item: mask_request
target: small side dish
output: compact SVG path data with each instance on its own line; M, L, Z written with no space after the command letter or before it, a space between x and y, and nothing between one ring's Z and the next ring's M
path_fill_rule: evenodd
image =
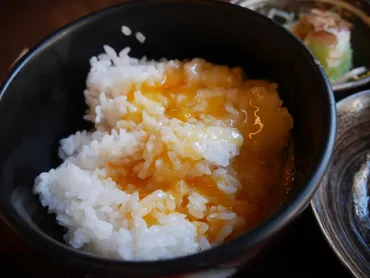
M287 12L276 8L272 8L264 15L282 24L300 39L312 52L319 61L325 70L332 85L340 85L347 82L359 80L370 76L370 70L364 66L353 68L353 48L351 42L351 37L354 26L346 20L336 11L318 9L314 8L297 14L292 12Z

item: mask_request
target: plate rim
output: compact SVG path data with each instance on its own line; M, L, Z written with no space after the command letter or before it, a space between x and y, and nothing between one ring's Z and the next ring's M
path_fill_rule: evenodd
M324 217L326 215L330 215L327 210L322 209L324 216L320 213L317 203L323 208L323 203L319 197L319 191L323 190L323 180L328 176L325 174L310 202L310 206L313 213L315 217L316 222L318 225L322 234L323 234L326 241L329 245L331 249L340 261L354 277L366 277L366 274L361 267L346 259L353 256L347 254L346 258L346 249L340 241L336 238L330 235L332 232L335 236L340 234L334 229L327 228L323 223L330 219ZM354 99L361 97L368 94L370 99L370 89L366 89L350 95L338 101L336 106L338 112L341 107ZM328 169L332 167L330 162Z

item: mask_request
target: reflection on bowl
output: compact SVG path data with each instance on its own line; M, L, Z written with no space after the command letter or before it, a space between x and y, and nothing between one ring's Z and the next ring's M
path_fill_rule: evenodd
M287 0L283 1L271 0L241 0L239 1L233 1L233 3L259 12L264 15L272 17L273 12L276 16L275 19L282 24L297 20L300 13L306 13L313 8L325 10L333 11L351 24L351 38L350 42L353 52L353 59L352 67L347 67L348 73L345 69L346 67L337 66L326 73L330 76L335 75L335 71L342 74L340 78L332 82L333 91L342 91L351 89L362 86L370 82L370 55L368 49L370 49L370 41L367 36L370 32L370 3L365 0L357 1L327 0L319 0L315 1L309 0ZM321 29L319 29L320 36L317 40L319 44L306 41L311 51L316 52L320 60L324 62L325 49L321 47L327 43L323 39ZM343 39L342 35L337 36L339 46L339 41ZM345 55L343 55L343 64L345 64ZM314 41L311 35L310 40ZM284 11L282 15L280 11Z
M369 180L370 164L368 156L370 152L370 89L343 99L337 104L338 124L336 145L331 164L322 182L311 203L313 209L321 228L334 251L351 272L357 277L370 277L370 233L369 200L370 193L369 186Z
M255 12L233 5L211 0L187 0L181 1L148 0L144 1L133 1L104 10L81 19L59 31L23 57L2 89L0 105L0 123L2 130L0 149L0 186L1 213L5 220L25 239L40 249L56 258L68 261L90 272L114 273L129 276L150 277L172 275L189 275L203 270L224 269L229 273L255 257L283 227L306 208L327 166L333 148L336 122L334 97L328 81L322 69L314 58L300 42L285 29ZM247 122L254 130L248 138L255 140L253 133L258 132L261 125L257 119L265 110L256 106L265 93L272 97L269 107L263 107L270 113L272 105L281 105L280 97L294 119L293 137L296 174L288 200L274 213L249 231L228 242L195 254L155 261L133 261L102 257L73 248L65 244L65 231L56 222L55 216L48 213L32 190L36 176L58 166L61 162L57 155L60 140L80 130L87 130L92 126L82 119L87 109L83 93L86 85L90 57L100 55L91 61L96 66L92 72L105 73L111 70L111 59L118 63L130 61L137 66L138 58L145 56L149 59L188 59L199 57L211 62L232 67L239 66L245 71L248 78L269 80L279 84L277 95L275 86L264 86L259 80L251 83L259 89L248 92L255 98L242 100L238 96L238 91L231 91L229 97L235 96L234 103L247 105L253 121ZM170 85L165 82L146 84L145 94L153 100L147 101L135 88L125 87L132 93L113 101L95 86L88 94L90 98L87 105L107 100L104 107L93 107L88 113L98 124L102 116L108 126L118 120L124 120L119 116L106 118L107 107L121 112L130 109L129 120L121 122L127 130L132 129L131 122L140 121L145 117L148 128L162 127L152 122L153 116L159 117L162 109L148 109L148 114L124 101L137 101L141 107L153 107L153 102L171 100L158 93L152 85ZM230 81L240 85L241 71L210 70L209 65L202 68L213 74L208 82L227 89ZM75 198L73 187L68 191L50 192L43 182L35 190L44 194L44 204L52 204L56 197ZM87 213L99 221L114 209L115 215L121 216L117 211L131 206L101 206L97 215L89 208L75 215L84 217ZM202 67L179 67L179 73L166 80L171 84L181 85L182 73L187 72L189 77ZM52 212L67 212L58 217L58 221L67 225L71 223L72 210L62 206L54 206ZM79 230L73 242L77 248L87 237L85 229ZM137 173L125 167L111 165L115 173ZM212 147L225 143L232 146L235 133L229 133L230 140L224 140L208 145ZM214 138L213 134L228 135L221 129L206 129L208 136ZM276 148L276 137L272 135L269 139L260 141ZM111 178L110 184L117 194L113 197L122 198L122 193ZM270 129L279 131L276 118L272 117L269 123ZM178 128L180 140L194 132ZM96 199L92 198L85 202L76 201L78 208L84 208ZM269 165L265 165L269 174L261 176L268 181L275 169ZM145 141L134 145L141 148L149 137L139 133L137 138ZM188 111L171 111L183 117L200 110ZM102 238L111 231L108 224L99 231ZM73 155L74 147L66 143L65 154ZM219 112L218 106L225 103L221 97L211 108ZM273 52L270 44L266 44L266 36L275 42ZM157 167L168 164L169 156L158 163ZM174 203L166 198L166 208L174 207ZM199 145L192 144L181 155L189 155L188 150ZM227 173L221 171L220 188ZM122 221L122 226L133 227L132 222ZM97 146L101 137L97 136L91 145ZM126 46L131 48L130 56L136 59L129 60ZM260 146L258 141L252 141L252 149ZM239 206L239 210L249 212L248 206ZM104 47L107 54L101 55L104 45L110 45L113 49ZM222 214L224 221L235 215ZM120 96L121 90L117 90L110 95ZM204 87L204 79L194 83ZM123 147L132 143L130 135ZM110 82L102 83L103 88L109 88ZM173 244L173 236L170 241L161 240L166 244ZM196 228L192 226L190 230L196 237ZM143 70L153 72L148 64ZM198 170L208 170L199 163ZM223 213L224 208L217 208L216 213ZM119 137L117 133L113 133L110 139ZM202 218L197 209L194 216ZM131 182L127 185L128 191L133 187ZM70 170L80 173L73 165ZM112 49L123 52L118 53L122 61ZM95 85L92 77L88 85ZM277 157L283 157L284 152L279 152ZM81 190L81 197L88 191ZM232 149L225 154L237 152ZM207 97L207 90L201 93ZM291 128L291 118L287 122ZM196 159L199 153L193 152ZM245 171L246 175L255 173ZM117 76L123 76L119 70ZM54 185L62 179L56 179ZM90 182L81 182L84 186ZM123 159L122 163L131 162ZM149 223L154 219L148 218Z

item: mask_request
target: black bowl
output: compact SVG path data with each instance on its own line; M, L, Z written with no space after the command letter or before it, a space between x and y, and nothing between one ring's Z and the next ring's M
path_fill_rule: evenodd
M2 131L0 138L0 185L1 213L6 222L24 239L52 257L94 273L98 272L134 276L148 277L190 273L217 268L237 268L256 257L272 237L306 208L328 164L333 149L336 127L335 103L329 82L319 64L302 44L286 30L258 13L233 5L216 1L202 0L173 1L169 0L146 0L128 2L85 17L62 29L47 39L21 60L3 87L0 105L0 124ZM57 225L53 216L48 214L32 191L34 179L40 173L58 165L57 150L60 139L78 130L90 127L82 118L85 108L83 93L90 57L101 53L104 44L108 44L118 50L129 45L132 50L131 55L139 57L145 55L150 58L181 58L201 57L216 63L242 66L250 77L269 79L278 83L281 97L296 121L293 133L295 141L296 174L294 190L286 203L271 217L246 234L229 243L198 254L175 259L152 262L127 262L105 259L73 249L63 243L63 230ZM127 37L121 34L121 25L127 25L134 31L140 31L146 35L146 42L141 45L133 36Z

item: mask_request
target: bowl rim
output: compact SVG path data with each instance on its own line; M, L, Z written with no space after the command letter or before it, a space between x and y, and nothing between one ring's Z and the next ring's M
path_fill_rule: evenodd
M65 34L100 17L131 5L144 5L148 4L167 5L187 4L213 6L244 14L258 20L284 34L291 37L296 43L308 60L312 60L313 69L322 79L322 90L328 92L322 97L326 98L328 114L328 126L324 137L325 143L321 148L321 152L318 156L315 164L312 168L304 185L295 192L294 196L282 206L271 216L246 233L228 243L217 246L201 252L182 257L153 261L126 261L103 258L96 255L77 250L63 243L57 241L37 228L30 225L18 217L14 216L4 204L0 203L0 214L3 220L23 239L44 253L68 262L91 270L106 269L118 273L135 273L146 276L152 273L163 275L174 274L184 270L187 266L191 266L187 271L199 270L212 267L226 261L239 258L246 249L255 247L264 240L269 238L285 226L307 207L329 163L333 151L336 132L336 111L334 95L328 79L322 67L307 48L287 30L266 17L248 9L222 1L208 0L184 0L180 1L166 0L131 0L93 12L80 18L58 29L45 38L18 60L0 89L0 101L17 75L28 62L36 55L44 50L50 44L56 41Z
M355 277L366 277L362 275L362 270L352 263L353 260L348 261L348 254L346 257L346 247L342 244L337 244L342 241L339 241L331 234L340 235L336 230L326 226L324 224L332 214L327 209L323 210L324 214L319 213L319 207L324 207L320 197L318 197L319 191L324 190L323 187L319 187L317 191L314 195L310 203L310 206L313 213L322 233L324 236L330 247L336 256L347 269ZM370 95L370 89L366 89L350 95L337 102L336 106L338 111L342 106L355 99L359 98L365 95Z

